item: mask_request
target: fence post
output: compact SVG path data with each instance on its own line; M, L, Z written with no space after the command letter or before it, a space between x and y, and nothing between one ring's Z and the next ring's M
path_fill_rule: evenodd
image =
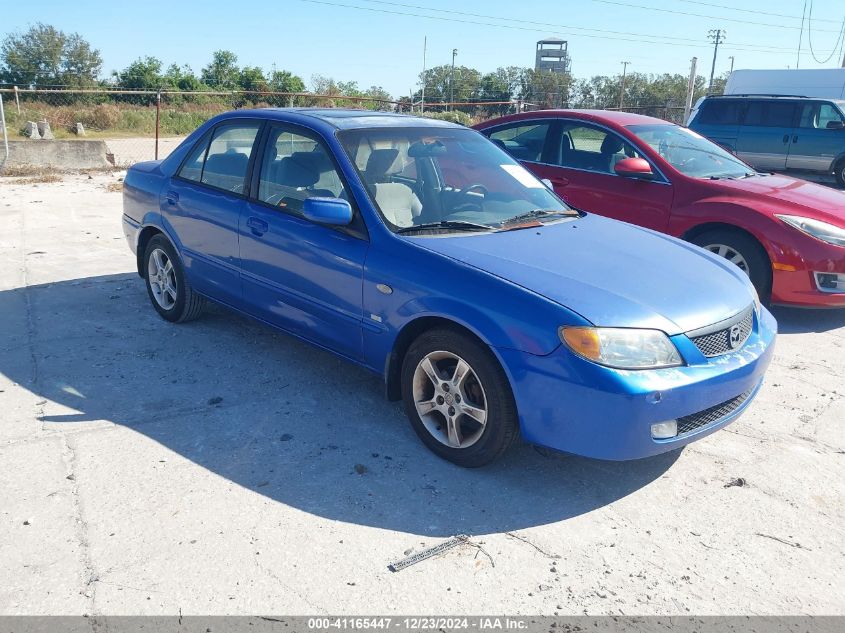
M155 134L155 160L158 160L159 152L160 119L161 91L159 88L156 97L156 111Z
M19 91L17 86L14 86L14 91L17 110L17 114L20 115L20 114Z
M1 92L0 94L0 125L2 125L5 155L4 162L8 160L9 156L8 137L7 129L5 119L5 114L3 106L3 100Z

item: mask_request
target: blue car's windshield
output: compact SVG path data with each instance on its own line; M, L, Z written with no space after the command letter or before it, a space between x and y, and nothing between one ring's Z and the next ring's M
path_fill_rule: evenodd
M626 128L656 151L672 166L685 175L696 178L739 178L754 174L754 170L739 159L717 145L688 129L668 124L631 125Z
M550 221L574 213L539 180L493 143L472 129L432 127L411 127L357 129L340 132L338 136L387 226L395 232L413 232L416 226L439 231L486 230L502 228L517 220Z

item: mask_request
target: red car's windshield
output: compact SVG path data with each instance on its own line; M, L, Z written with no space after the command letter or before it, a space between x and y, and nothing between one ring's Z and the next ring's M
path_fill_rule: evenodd
M660 154L663 159L683 174L697 178L740 178L755 174L753 169L719 146L690 130L671 124L628 125L627 127L637 138Z

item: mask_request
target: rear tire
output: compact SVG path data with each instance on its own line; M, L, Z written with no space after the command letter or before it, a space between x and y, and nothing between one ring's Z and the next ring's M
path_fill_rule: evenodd
M746 273L755 287L762 301L768 301L771 290L771 263L763 247L753 238L741 232L728 229L714 229L700 234L691 239L691 242L727 259L735 264Z
M148 242L143 259L143 273L149 297L153 306L162 318L174 323L191 321L199 317L205 305L205 299L194 291L187 280L182 263L171 243L161 235L156 235Z
M512 443L518 432L518 420L516 408L509 382L498 360L486 346L466 334L448 329L438 329L423 333L409 348L403 361L401 376L402 394L406 412L415 431L424 444L437 455L462 467L473 468L483 466L497 459Z

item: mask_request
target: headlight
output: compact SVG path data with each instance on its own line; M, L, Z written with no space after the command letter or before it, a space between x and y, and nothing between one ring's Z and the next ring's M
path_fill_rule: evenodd
M627 369L652 369L678 366L682 364L682 360L675 346L663 332L656 330L617 328L579 327L559 327L559 337L573 352L591 361L614 368Z
M830 244L841 246L845 246L845 229L829 223L799 216L776 214L776 217L793 227L815 238Z

